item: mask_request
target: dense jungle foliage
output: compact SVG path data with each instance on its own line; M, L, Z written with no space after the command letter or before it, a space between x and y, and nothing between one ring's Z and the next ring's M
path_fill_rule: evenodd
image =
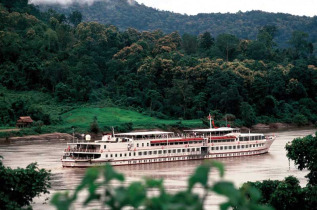
M2 85L0 99L0 125L9 125L15 122L17 116L29 115L45 124L52 124L59 119L52 120L50 110L44 110L33 99L26 100L21 97L13 98L8 96L8 91L37 91L39 96L44 93L47 103L68 104L74 107L78 104L102 102L145 112L160 118L192 119L203 118L210 112L215 116L216 120L222 119L225 115L237 124L249 126L257 122L274 122L279 121L301 125L317 121L317 61L314 55L314 48L307 33L302 31L289 31L289 48L278 48L274 39L281 29L278 25L263 25L258 31L255 40L245 40L226 32L214 37L207 31L198 35L173 33L166 34L159 30L141 32L132 28L122 31L112 25L105 25L95 22L82 22L82 14L76 10L68 15L60 14L52 10L41 12L26 0L18 0L12 1L0 0L0 80Z
M290 142L285 146L287 153L287 157L295 162L295 164L300 171L304 169L308 170L308 174L306 175L307 181L307 185L303 187L300 184L299 180L295 177L291 176L285 177L285 179L281 181L279 180L268 180L253 182L248 182L244 184L241 188L242 189L247 186L252 186L256 188L261 192L262 196L259 202L260 204L269 205L279 210L284 210L301 209L305 210L316 209L317 203L317 176L316 172L317 164L317 132L313 135L309 135L305 137L301 138L297 138Z
M258 29L266 25L274 25L279 29L274 39L278 46L283 47L288 46L288 41L291 37L291 31L298 30L308 33L310 36L310 40L317 48L317 17L296 16L282 13L271 13L259 11L239 12L234 14L230 13L223 14L219 13L191 15L181 14L154 9L138 3L132 0L105 0L103 1L98 1L89 6L83 3L75 3L67 6L55 5L40 5L41 10L45 11L51 8L63 14L69 14L77 10L82 13L84 21L94 21L105 24L111 24L116 26L121 30L125 30L129 28L134 28L141 31L151 31L159 29L166 33L171 33L177 31L181 34L187 33L197 35L202 34L207 30L215 37L223 33L227 33L232 34L241 39L256 39L258 33Z
M32 209L31 205L33 201L33 198L40 196L42 193L47 194L49 193L48 189L50 188L51 172L44 169L39 169L36 163L31 163L25 168L19 168L13 169L9 167L4 166L2 160L4 158L0 155L0 181L1 185L0 192L0 209L12 210L21 209Z

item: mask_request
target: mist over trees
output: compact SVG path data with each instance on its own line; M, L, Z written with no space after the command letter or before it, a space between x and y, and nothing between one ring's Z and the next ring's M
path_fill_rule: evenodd
M53 9L59 12L67 15L74 11L80 11L83 15L83 21L95 21L104 24L113 24L121 30L125 30L129 28L134 28L140 31L153 31L159 29L166 33L170 33L177 31L182 35L186 33L194 35L202 34L206 31L210 32L214 38L221 34L231 34L241 39L250 39L254 40L258 38L258 32L261 27L275 25L279 31L271 31L268 35L273 32L274 33L274 40L278 46L284 48L288 46L288 42L292 34L292 31L298 30L306 33L310 35L309 40L316 48L317 42L317 17L298 16L281 13L271 13L259 11L239 12L232 14L228 13L224 14L218 13L207 14L189 15L157 10L135 2L131 4L126 0L109 0L105 1L97 1L90 5L83 5L79 3L68 4L67 7L59 5L53 5L39 4L42 11Z

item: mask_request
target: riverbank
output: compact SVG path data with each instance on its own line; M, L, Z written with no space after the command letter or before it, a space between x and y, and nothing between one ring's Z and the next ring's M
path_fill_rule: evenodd
M71 140L73 139L72 135L65 133L61 133L55 132L53 133L42 134L36 135L31 135L19 137L12 137L2 138L1 137L0 142L13 141L26 141L43 140L67 140L65 141Z
M40 134L36 135L14 136L4 138L0 138L0 142L21 141L47 140L51 141L52 140L64 140L69 141L73 139L73 137L71 134L59 132L54 132L52 133ZM253 126L250 130L252 132L273 132L289 130L289 129L294 130L309 129L313 129L316 127L312 125L303 127L290 124L282 123L273 123L269 124L257 124ZM102 135L100 134L91 134L93 140L101 139ZM249 132L249 128L246 127L242 127L240 128L242 132ZM75 133L75 137L76 139L80 139L82 138L80 133ZM182 130L180 129L172 129L169 131L174 132L182 132Z

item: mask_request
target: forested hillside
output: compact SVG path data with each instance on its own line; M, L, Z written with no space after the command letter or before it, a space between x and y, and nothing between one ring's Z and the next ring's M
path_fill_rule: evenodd
M310 35L309 39L317 48L317 17L313 18L280 13L270 13L259 11L241 12L234 14L222 14L218 13L210 14L200 14L192 16L179 14L165 11L161 11L141 5L136 2L130 4L125 0L108 0L106 1L100 1L96 2L90 6L86 4L74 4L64 7L57 5L40 5L41 10L47 10L50 8L65 14L69 14L73 11L77 10L82 13L84 21L94 21L105 24L111 24L116 26L123 31L129 28L134 28L138 30L145 31L149 30L151 31L159 29L166 33L177 31L181 34L188 33L194 35L198 35L208 31L214 36L224 33L232 34L242 39L256 39L257 33L259 28L265 25L275 25L278 29L278 33L275 38L276 43L281 47L286 47L293 31L298 30L308 33Z
M16 119L16 112L20 115L29 115L47 124L55 123L50 110L43 110L38 103L31 98L27 100L21 97L8 97L8 90L21 92L30 90L45 93L45 97L53 97L47 103L55 103L75 107L79 104L97 103L130 108L159 118L190 119L204 118L210 111L218 121L226 116L237 125L250 126L257 122L273 122L280 121L302 125L317 121L317 61L314 55L314 49L308 34L302 31L288 32L290 46L286 48L277 48L274 40L280 29L270 24L258 29L255 40L245 40L228 33L213 36L208 32L197 35L173 33L164 33L159 30L142 32L135 29L120 30L115 26L102 24L95 22L81 22L81 14L75 11L66 16L53 11L41 12L24 0L8 1L0 0L0 81L2 85L0 99L1 112L0 117L0 125L13 125Z

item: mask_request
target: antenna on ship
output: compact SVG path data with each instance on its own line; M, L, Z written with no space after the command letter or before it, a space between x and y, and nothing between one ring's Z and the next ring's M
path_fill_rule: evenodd
M114 127L112 125L111 129L112 127L112 136L115 137L114 131Z
M210 130L212 127L211 121L212 119L210 113L209 114L208 119L210 122Z

